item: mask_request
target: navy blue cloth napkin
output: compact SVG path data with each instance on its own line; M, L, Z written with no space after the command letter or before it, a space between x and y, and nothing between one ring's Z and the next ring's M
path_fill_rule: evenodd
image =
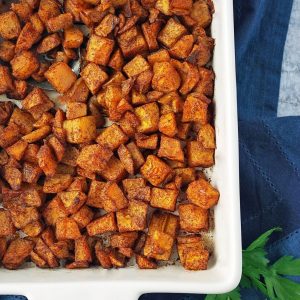
M235 30L238 100L240 160L240 179L243 246L247 246L250 242L263 232L275 226L280 226L284 229L283 233L277 235L270 246L270 251L273 259L285 254L300 256L300 148L300 117L277 117L277 110L283 52L293 0L234 0L235 18ZM141 300L197 300L204 298L200 295L156 294L142 295ZM248 290L243 292L243 299L261 299L260 295L255 291ZM0 300L16 300L21 298L0 296Z

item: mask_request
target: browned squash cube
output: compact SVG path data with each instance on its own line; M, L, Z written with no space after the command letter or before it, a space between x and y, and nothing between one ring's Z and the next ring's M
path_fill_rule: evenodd
M123 193L123 192L115 182L107 182L101 192L101 193L103 208L106 212L114 212L127 207L128 205L128 201Z
M105 37L109 35L114 29L115 27L119 22L119 21L118 17L110 13L104 17L100 23L100 24L95 27L95 32L97 36Z
M7 250L6 251L2 260L3 266L8 269L16 269L23 264L27 257L29 257L32 250L34 246L34 242L26 239L17 238L10 243Z
M184 162L184 155L181 144L180 140L162 135L161 138L160 147L158 151L158 157L162 157L177 161Z
M38 19L32 18L36 21L35 23L31 22L27 22L23 28L22 29L16 43L15 52L19 52L23 50L29 50L33 45L35 43L41 38L41 34L44 28L40 29L39 30L39 25L37 19L41 23L40 19Z
M151 189L151 196L150 205L153 207L159 208L171 211L175 211L178 194L178 190L154 188Z
M106 147L112 150L116 149L121 145L127 142L128 138L122 130L118 125L114 123L110 126L104 129L97 138L96 140L101 146Z
M78 225L80 229L85 228L92 220L94 216L94 212L88 206L84 205L74 214L71 217L75 220Z
M208 209L216 205L219 199L219 194L218 190L213 187L209 182L202 178L199 179L190 183L186 191L188 200L194 204L204 209Z
M158 186L165 181L172 171L172 170L167 164L157 157L153 155L148 155L148 156L145 163L141 168L141 173L152 185L157 186Z
M154 213L151 219L151 222L149 226L148 234L145 245L144 250L144 256L154 258L158 260L169 260L172 252L173 247L178 226L178 217L174 215L166 213Z
M215 139L215 131L213 127L209 124L204 124L206 125L201 126L198 132L197 140L201 143L204 148L209 149L214 149L216 148Z
M75 213L85 204L87 196L82 192L78 191L66 191L64 192L60 192L58 195L60 198L65 207L68 214L73 214Z
M37 129L33 131L28 134L23 136L22 139L28 143L33 143L42 139L49 135L49 134L51 131L51 127L49 126L44 126L42 127Z
M52 225L54 226L59 218L63 218L68 216L67 212L62 202L58 196L56 196L49 202L47 204L43 212L43 216L45 220L48 225Z
M27 236L32 237L36 237L40 235L40 234L43 230L43 224L39 221L35 221L31 223L30 223L23 228L22 230Z
M0 211L0 225L1 223L0 230L0 237L4 237L13 235L14 234L16 230L14 226L12 221L10 212L1 208Z
M37 156L37 154L39 150L39 146L35 144L29 144L24 154L23 159L24 161L36 164L38 163Z
M150 133L158 130L159 116L159 109L157 104L155 103L149 103L135 108L135 113L138 118L139 118L140 124L137 128L138 132L145 133Z
M0 59L5 62L8 62L12 60L15 54L15 44L10 41L4 40L0 42Z
M213 70L200 67L202 68L198 68L200 78L198 83L195 89L195 92L201 93L207 96L207 97L211 97L213 96L214 86L214 82L215 76Z
M24 162L23 166L22 177L23 182L32 183L37 183L37 182L39 178L42 174L43 172L41 168L36 164L27 162Z
M95 145L91 145L85 146L82 148L77 160L77 163L81 168L89 170L93 172L101 172L107 165L110 158L112 157L113 153L107 148L103 146L96 144Z
M158 36L158 40L165 46L167 47L171 47L187 32L185 27L174 19L175 18L170 18L165 26L160 32Z
M26 141L20 140L19 141L15 143L6 149L6 152L12 157L17 160L21 160L23 156L28 145L28 143Z
M3 94L7 92L15 90L14 89L14 87L11 75L9 70L8 67L0 65L0 94Z
M189 141L187 144L187 152L188 162L189 166L194 167L200 166L203 167L209 167L213 165L214 163L214 149L207 149L202 146L200 142L196 141Z
M50 148L46 143L45 145L41 146L37 155L39 167L42 169L46 176L51 176L55 174L56 173L57 163L53 153Z
M2 175L3 177L8 183L13 190L19 190L21 187L22 179L22 175L21 171L17 168L16 167L12 167L7 164L7 165L4 166L2 170Z
M129 174L133 175L134 173L134 162L130 152L126 146L122 144L121 144L118 149L118 155L124 167Z
M153 150L157 148L158 139L158 135L157 134L153 134L149 136L139 133L138 132L135 136L137 146L140 148L151 149Z
M73 239L75 240L81 237L81 234L78 226L74 219L65 217L67 218L59 218L56 223L56 237L58 240L62 240Z
M130 199L128 208L126 208L117 212L116 215L117 220L118 228L120 232L145 230L146 226L146 222L147 216L148 206L147 204L140 201L131 200Z
M39 67L39 62L35 55L30 51L21 51L21 52L15 55L15 56L10 62L12 69L12 74L15 78L23 80L28 79Z
M60 4L58 1L54 0L41 0L40 3L39 7L38 14L40 18L43 22L45 24L48 22L46 21L53 17L57 16L61 13L60 10Z
M44 194L42 191L42 187L38 185L31 185L27 186L24 186L24 191L21 195L21 199L27 206L40 207L43 203L45 196L44 198Z
M67 107L66 116L68 120L83 117L87 115L87 106L85 103L75 102L71 102L67 104Z
M102 200L102 196L101 195L106 183L94 180L91 183L86 204L89 206L99 208L103 208Z
M152 87L153 89L164 93L168 93L177 90L180 86L181 80L180 76L176 70L170 62L155 62L153 68L154 75L152 79Z
M92 236L104 233L106 232L117 231L117 227L115 215L113 212L111 212L93 221L86 226L87 232L90 235L88 236Z
M63 191L69 187L69 186L72 182L72 176L69 174L55 174L54 176L46 178L44 183L43 190L46 193L57 193Z
M55 32L69 28L73 25L73 18L71 13L67 12L67 13L60 14L57 16L53 17L48 20L46 25L49 32Z
M169 52L165 49L161 49L148 55L147 58L148 62L153 66L155 62L166 62L170 61L170 57Z
M3 257L7 249L7 245L8 243L5 237L0 237L0 259L2 262L2 257Z
M108 76L99 66L94 63L88 63L84 68L81 73L81 75L83 78L87 86L92 93L92 94L96 94L99 90L105 81L107 81L108 77Z
M41 238L39 238L36 244L34 249L37 254L48 264L50 268L55 268L59 266L59 264L56 258L52 252L46 244Z
M45 260L40 257L36 252L32 251L31 250L30 257L31 260L37 267L42 268L47 268L48 266Z
M95 117L93 116L86 116L82 117L70 120L65 120L63 123L64 130L65 128L67 141L70 143L82 143L89 142L95 139L96 137L96 124Z
M196 236L192 236L186 237L187 236L177 237L177 245L180 261L184 268L188 270L206 270L209 258L209 252L205 248L203 242L200 237Z
M182 122L199 122L202 124L206 124L208 121L208 105L211 101L203 95L202 95L198 93L193 93L188 95L186 100L184 104L183 111Z
M44 38L43 39L39 44L37 48L37 52L40 54L42 54L52 50L57 47L61 44L61 40L58 34L56 33L49 35Z
M105 66L108 64L110 56L114 47L114 41L110 39L103 37L97 36L96 34L92 34L88 42L87 47L86 60L94 63L97 64Z
M145 179L141 178L127 178L122 181L123 187L127 196L128 199L138 200L148 202L150 201L151 187L147 186L146 185Z
M136 262L139 268L142 269L155 269L157 268L157 264L153 261L149 259L142 255L136 254Z
M152 23L146 22L142 24L142 30L145 38L148 45L149 50L152 51L157 50L159 47L157 40L157 37L162 25L162 24L161 20L156 20L156 21Z
M176 175L181 177L182 181L182 184L185 185L190 183L195 180L195 169L193 168L175 168L174 171Z
M181 38L171 47L169 53L170 51L171 56L172 56L178 59L186 59L189 55L193 47L194 41L194 39L193 35L186 35Z
M0 36L4 39L14 39L18 37L21 31L21 28L20 23L16 14L12 11L8 11L1 14L0 15Z
M71 87L75 82L77 78L76 74L75 74L69 66L64 62L59 62L52 64L48 70L44 74L46 78L53 87L60 93L64 93L71 88Z
M115 181L117 182L123 179L127 174L126 170L123 165L121 161L114 156L112 156L107 163L106 167L100 172L99 173L100 176L109 181Z
M133 231L133 232L116 233L110 236L110 246L114 248L132 248L134 245L138 237L138 232Z
M64 30L64 39L63 44L64 48L79 48L81 45L83 41L83 34L81 30L77 27L69 27Z
M132 142L127 145L128 152L129 151L133 160L135 170L137 170L143 165L145 161L143 155L137 146L134 142Z
M87 262L91 262L92 260L92 255L90 247L88 243L87 236L83 236L76 240L75 241L75 261L78 262L83 262L81 261Z
M155 8L159 11L165 15L171 15L171 5L170 0L157 0L155 4Z
M117 49L111 56L108 66L112 68L117 71L120 71L122 68L124 64L124 59L122 53L120 49Z
M144 37L136 26L134 26L129 29L118 36L117 40L118 40L119 47L121 48L123 55L127 58L133 57L138 54L142 54L144 52L148 49L147 42L146 42Z
M29 17L33 14L33 7L30 5L25 1L21 1L18 3L12 3L11 6L11 10L15 12L17 14L21 21L25 22L28 21Z
M202 27L205 28L210 25L210 24L212 20L212 15L208 4L207 1L203 0L199 0L195 2L194 1L191 11L191 16L197 23L197 25Z
M174 137L177 133L177 126L176 117L174 113L175 112L169 112L171 113L164 114L160 117L159 124L159 131L166 135L170 137Z
M137 55L129 62L125 65L123 69L125 73L126 73L128 77L132 77L136 76L150 68L150 66L146 60L140 55Z
M193 204L180 204L178 209L179 213L180 226L181 230L183 230L189 232L198 232L201 230L207 230L208 228L208 219L209 211L198 206Z

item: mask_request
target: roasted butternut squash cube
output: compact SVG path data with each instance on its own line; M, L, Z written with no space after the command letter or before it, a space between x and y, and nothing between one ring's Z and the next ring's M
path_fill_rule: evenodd
M195 92L203 94L207 96L207 97L211 97L213 96L214 86L214 82L215 76L213 70L200 67L199 69L198 67L199 73L199 81L195 89Z
M121 144L118 149L118 155L124 167L129 174L133 175L134 173L134 162L130 152L126 146L122 144Z
M138 233L134 231L132 232L116 233L110 236L110 246L114 248L132 248L134 245L138 237Z
M147 58L148 62L153 66L155 62L168 62L170 61L170 57L169 52L165 49L161 49L148 55Z
M53 153L50 148L46 143L45 145L41 146L37 155L39 167L42 169L46 176L51 176L55 174L56 173L57 163Z
M178 225L178 217L174 215L166 213L154 213L151 220L146 241L144 248L144 256L154 258L158 260L169 260L171 255L173 246L175 241L175 236L177 231Z
M17 38L21 32L21 28L20 23L16 14L12 11L8 11L1 14L0 15L0 36L4 39L8 39L8 40Z
M37 158L37 154L39 150L40 147L38 145L34 144L29 144L25 151L23 158L24 161L29 162L35 164L39 163L38 162Z
M0 68L0 94L3 94L10 91L13 91L14 89L13 81L9 70L8 67L4 66L1 65Z
M37 48L37 52L40 54L42 54L50 51L57 47L61 44L61 40L60 36L56 33L46 36L41 42L40 42Z
M27 257L29 257L32 250L34 246L34 242L27 239L25 239L17 238L10 243L3 257L2 262L3 266L8 269L16 269L23 264Z
M106 212L114 212L127 207L128 205L128 201L123 193L123 192L116 183L112 182L107 182L101 192L103 208Z
M70 120L65 120L63 124L63 126L64 130L65 128L67 141L70 143L82 143L89 142L95 139L96 137L96 124L95 117L93 116L85 116L83 117L82 117Z
M200 142L196 141L189 141L187 144L187 154L188 162L189 166L194 167L200 166L201 167L209 167L213 165L214 163L214 149L210 149L204 148Z
M218 190L213 187L209 182L202 178L192 182L188 185L187 192L186 190L188 200L194 204L204 209L208 209L216 205L219 199L219 194Z
M164 114L160 117L159 124L159 131L166 135L170 137L174 137L177 133L177 126L176 117L174 113L175 112L169 112L171 113Z
M67 12L67 13L60 14L57 16L53 17L48 20L46 25L49 32L55 32L69 28L73 25L73 17L71 13Z
M171 15L171 7L170 0L157 0L155 4L155 8L165 15Z
M103 37L97 36L96 34L92 34L88 42L87 47L86 60L94 63L97 64L105 66L108 64L110 56L114 47L114 41L110 39Z
M187 237L177 237L177 247L180 261L184 268L188 270L206 270L209 258L209 252L205 248L203 243L200 237L194 236L196 237Z
M22 80L28 79L39 67L39 62L34 53L30 51L24 50L15 55L15 56L10 62L12 69L12 75L16 78Z
M178 194L178 190L154 188L151 189L151 196L150 205L153 207L159 208L171 211L175 211Z
M180 86L181 80L180 76L176 70L171 63L167 62L155 62L153 68L154 76L153 74L152 83L152 87L153 89L164 93L168 93L177 90Z
M119 252L112 249L109 253L108 255L111 262L114 267L120 268L125 266L125 256Z
M157 37L162 25L162 21L161 20L157 20L152 23L147 22L143 23L141 27L145 38L148 45L149 50L152 51L157 50L159 47L157 40Z
M33 207L29 207L15 206L10 209L12 220L13 223L15 227L19 229L23 229L25 226L39 219L39 214L37 208Z
M6 152L12 157L17 160L21 160L23 156L28 145L28 143L26 141L20 140L19 141L15 143L6 149Z
M81 238L75 240L75 262L91 262L92 260L92 255L90 247L86 236L79 237Z
M105 81L107 81L108 77L108 76L97 64L93 63L88 63L84 68L81 73L81 75L83 78L87 86L92 93L92 94L96 94L99 90Z
M79 176L77 177L75 177L72 183L68 188L67 191L74 191L87 192L87 183L86 178Z
M57 137L53 136L51 136L48 141L48 143L51 147L52 148L57 160L57 161L61 161L64 155L65 149L65 147L60 141Z
M162 157L181 162L184 162L184 155L180 140L162 135L161 138L160 147L158 151L158 157Z
M70 89L71 87L75 82L77 78L76 74L75 74L69 66L64 62L57 62L53 64L49 67L49 69L44 74L46 78L53 87L60 93L64 93Z
M138 132L145 133L150 133L158 130L159 116L159 109L157 104L155 103L149 103L135 108L135 113L138 118L139 118L140 124L137 128Z
M84 205L76 212L76 213L71 216L76 222L78 225L80 229L85 228L92 220L94 216L94 212L88 206Z
M63 47L66 48L79 48L81 45L83 41L83 34L81 30L77 27L69 27L64 30L64 36Z
M148 156L145 163L141 168L141 172L142 176L146 178L152 185L157 186L158 186L164 182L170 174L171 174L172 170L166 163L157 157L153 155L148 155Z
M182 179L182 184L185 185L190 183L195 180L195 169L191 168L176 168L175 170L174 168L174 173Z
M97 138L96 140L99 144L112 150L116 149L121 145L127 142L128 138L117 124L112 124L112 125L104 129Z
M41 34L43 30L44 29L39 30L38 24L31 22L27 22L23 28L22 29L16 43L15 52L17 53L23 50L28 50L41 38Z
M90 235L88 236L92 236L100 234L107 232L117 231L117 226L115 216L116 215L112 212L111 212L93 221L86 226L87 232Z
M102 191L107 183L99 181L93 180L92 181L90 187L86 204L89 206L99 208L103 208L102 197Z
M66 191L64 192L60 192L58 195L60 198L65 207L68 214L73 214L75 213L85 204L87 196L82 192L78 191Z
M117 71L120 71L122 68L124 64L124 59L122 53L120 49L117 49L111 56L108 66Z
M47 203L47 205L43 211L43 216L47 224L50 225L54 226L56 223L58 219L67 217L69 215L68 214L61 200L58 196L55 196L51 201Z
M187 0L183 1L179 0L172 0L171 3L171 12L176 15L188 15L191 9L192 9L193 1L191 0Z
M34 221L34 222L27 224L22 230L27 236L32 237L36 237L40 235L40 234L43 230L43 224L39 221Z
M207 1L203 0L199 0L195 2L194 1L191 11L191 16L197 23L197 25L202 27L205 28L209 26L212 20L212 15L208 4Z
M4 40L0 42L0 59L5 62L8 62L12 60L15 54L15 44L10 41L6 40Z
M31 250L30 257L31 260L37 267L42 268L47 268L48 266L46 261L39 256L36 252L32 251Z
M67 104L67 109L66 116L68 120L83 117L87 115L87 106L85 103L75 102L71 102Z
M174 19L175 18L170 18L165 26L160 32L158 36L158 39L163 45L167 47L171 47L187 32L185 27Z
M79 77L72 86L64 95L60 97L60 100L63 102L86 102L88 98L89 92L89 90L83 79L84 78Z
M128 112L127 111L121 119L120 118L119 124L121 128L126 135L130 137L134 135L137 130L137 128L140 123L140 121L138 117L133 113L129 111Z
M42 187L38 185L30 185L28 186L24 186L24 192L22 192L21 196L21 200L28 206L38 207L42 206L45 197L42 191Z
M208 105L211 101L203 95L202 95L198 93L193 93L188 95L184 103L182 119L182 122L199 122L202 124L206 124L208 121Z
M19 3L12 3L11 6L11 10L15 12L18 16L20 20L24 22L28 21L29 17L33 14L33 8L28 2L24 1L20 1Z
M143 155L137 146L134 142L132 142L127 145L127 148L131 155L133 162L135 170L137 170L143 165L145 161Z
M45 25L49 19L53 17L58 16L61 12L60 13L61 6L59 2L55 0L41 0L39 6L38 15Z
M7 181L11 188L16 191L20 189L21 187L22 179L22 175L21 171L17 168L12 166L6 165L5 165L2 170L2 174L3 178Z
M145 230L146 226L146 222L147 216L148 206L147 204L140 201L130 200L129 203L128 208L123 209L117 212L116 215L117 220L118 228L120 232Z
M145 71L149 69L150 67L148 63L141 55L137 55L129 62L125 65L123 69L125 73L126 73L128 77L132 77L136 76Z
M81 234L78 226L74 219L66 217L64 218L59 218L56 222L56 238L59 240L66 240L70 239L75 240L81 237Z
M193 48L188 57L186 60L191 63L191 64L196 65L199 67L203 67L204 66L210 61L212 53L212 47L203 40L199 39L198 44L194 44Z
M112 266L111 259L110 261L109 254L112 248L104 248L100 241L97 241L96 245L95 246L95 254L98 261L102 268L107 269L111 268Z
M208 219L209 211L198 206L193 204L180 204L178 209L179 213L180 226L181 230L183 230L189 232L198 232L201 230L207 230L208 228Z
M176 58L179 59L186 59L189 55L193 47L194 42L194 38L193 35L186 35L181 38L171 47L169 53L170 51L171 56Z
M24 162L23 167L22 174L22 178L23 182L32 183L37 183L37 182L39 178L43 173L42 169L36 164L27 162Z
M14 225L12 221L10 212L1 208L0 211L0 221L1 225L0 230L0 237L4 237L9 236L14 234L16 230Z
M63 163L67 165L75 167L77 164L77 159L79 155L79 150L75 147L68 145L65 148L64 156L63 157L61 161Z
M123 179L127 174L126 170L123 165L121 161L114 156L112 156L107 163L106 167L100 172L99 173L100 176L109 181L115 181L117 182Z
M136 262L139 268L142 269L155 269L157 268L157 264L153 261L149 259L142 255L136 254Z
M148 186L146 186L146 181L142 178L127 178L129 179L125 179L122 181L123 187L124 189L128 199L137 200L147 202L151 201L150 200L151 188Z
M209 149L214 149L216 148L215 139L215 131L213 127L209 124L204 124L206 125L201 126L198 132L197 140L201 143L204 148Z
M46 137L51 131L51 127L46 125L31 132L26 135L25 135L21 138L28 143L33 143L42 139Z
M121 34L117 38L119 46L120 47L125 58L129 58L133 57L138 54L142 54L144 52L148 49L147 42L146 42L144 37L136 26L132 27Z
M20 136L21 136L20 133L19 127L13 123L12 123L0 131L0 146L4 148L6 148L12 145L19 140Z
M155 149L157 148L158 139L158 135L156 134L154 134L150 135L150 136L139 133L138 133L136 134L135 135L136 143L139 148L150 149L154 150Z
M101 172L107 165L109 160L112 156L113 155L112 151L101 145L96 144L92 145L89 145L82 148L80 153L77 159L77 163L81 168L89 170L93 172Z
M43 188L43 191L46 193L57 193L63 191L69 187L69 186L72 182L72 176L69 174L55 174L54 176L50 177L46 177Z
M106 37L111 33L119 22L119 21L118 17L110 13L104 17L100 23L100 24L95 27L95 32L97 36Z

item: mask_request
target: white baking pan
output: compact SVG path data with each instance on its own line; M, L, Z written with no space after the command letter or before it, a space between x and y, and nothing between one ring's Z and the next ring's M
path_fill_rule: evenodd
M137 300L141 294L152 292L201 293L225 293L235 288L240 279L242 267L239 192L238 153L238 140L236 94L234 47L234 36L232 0L215 0L215 12L212 27L212 34L216 41L213 64L216 75L215 90L216 116L215 122L217 143L216 162L212 175L212 182L220 191L220 200L215 209L214 252L207 271L186 271L182 267L175 265L165 267L155 270L140 270L134 267L115 270L105 270L98 268L79 270L68 270L64 269L50 270L43 270L35 267L12 271L0 268L0 294L17 294L27 296L29 300L64 300L68 299L77 300Z

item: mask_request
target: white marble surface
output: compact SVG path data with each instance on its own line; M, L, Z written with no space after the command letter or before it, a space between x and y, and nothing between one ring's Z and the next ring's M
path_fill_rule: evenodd
M285 47L284 52L282 66L282 70L280 88L279 99L277 113L277 117L296 116L300 116L300 0L294 0L291 15Z

